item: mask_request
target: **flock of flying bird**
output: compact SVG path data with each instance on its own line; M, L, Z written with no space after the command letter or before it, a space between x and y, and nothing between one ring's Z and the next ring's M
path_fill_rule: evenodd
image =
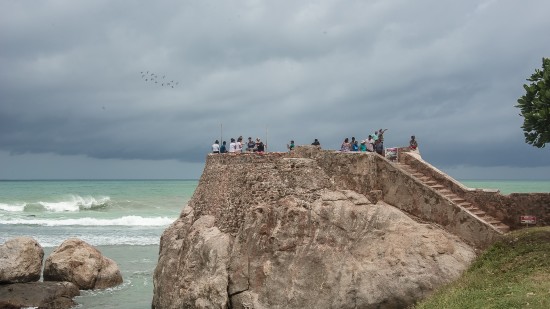
M155 84L159 86L173 88L178 86L180 82L172 80L166 78L166 75L160 76L156 74L149 71L141 71L141 75L142 79L146 82Z

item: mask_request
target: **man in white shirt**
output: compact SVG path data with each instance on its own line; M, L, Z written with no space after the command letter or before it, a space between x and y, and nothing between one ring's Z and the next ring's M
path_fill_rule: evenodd
M212 152L215 153L220 153L220 147L219 142L217 139L212 146Z
M373 138L372 139L372 135L369 135L367 140L366 141L366 147L368 152L374 152L374 142L375 142Z
M242 136L241 136L237 139L236 146L236 152L238 152L238 153L242 152Z
M231 142L229 148L229 153L234 153L236 152L236 148L237 146L234 138L231 138Z

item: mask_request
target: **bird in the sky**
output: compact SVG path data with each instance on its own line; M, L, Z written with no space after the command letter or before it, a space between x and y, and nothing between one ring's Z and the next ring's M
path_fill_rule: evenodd
M140 71L142 79L146 82L154 82L154 84L158 84L158 80L159 76L153 72L147 71ZM162 88L163 87L165 86L169 87L174 88L179 85L179 81L170 80L170 82L165 82L161 83ZM162 75L162 79L166 79L166 75Z

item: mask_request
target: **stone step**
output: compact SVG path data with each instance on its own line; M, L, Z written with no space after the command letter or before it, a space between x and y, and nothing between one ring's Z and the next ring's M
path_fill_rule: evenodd
M451 198L451 201L457 204L459 204L464 202L466 201L462 198L458 197L454 198Z
M483 217L486 213L483 211L478 209L478 210L471 211L471 213L479 217Z
M478 217L488 224L492 226L496 229L501 233L506 233L510 231L510 227L493 217L489 216L482 210L455 194L444 186L440 184L436 181L430 177L419 172L415 169L409 165L404 163L394 163L399 167L413 176L417 178L421 181L426 185L438 191L438 193L447 198L459 206L467 210L472 214Z
M498 226L501 222L498 220L494 218L488 218L490 219L485 219L483 220L490 224L496 226Z
M505 233L509 232L510 231L510 227L502 223L498 224L500 225L495 226L500 232Z

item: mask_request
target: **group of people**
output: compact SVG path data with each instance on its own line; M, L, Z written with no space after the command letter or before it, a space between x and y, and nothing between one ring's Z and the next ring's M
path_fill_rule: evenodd
M384 155L384 133L388 129L380 129L372 134L368 135L369 138L359 141L354 137L351 138L351 142L346 136L341 146L340 151L345 152L355 151L362 152L375 152L381 155ZM217 139L212 146L212 153L231 153L251 152L264 153L266 146L259 137L254 141L250 136L247 142L243 144L243 139L241 135L236 141L233 137L228 149L225 141L220 145ZM418 146L415 136L411 136L411 139L409 143L409 148L413 151L417 150ZM294 140L291 140L289 144L287 144L287 148L290 152L295 148ZM315 139L311 145L314 145L320 147L320 143L318 139Z
M287 148L290 152L291 151L295 148L295 144L293 139L292 141L291 139L290 144L287 144ZM320 143L318 139L316 139L312 142L311 146L312 145L316 146L320 148Z
M252 152L263 153L267 145L262 142L260 138L256 138L256 141L252 140L252 138L248 136L248 141L245 143L243 143L243 137L239 136L236 141L233 137L230 140L229 148L227 148L227 144L224 140L220 146L219 141L220 140L216 140L212 146L212 153L231 153Z
M351 141L346 137L343 142L341 146L340 151L345 152L353 151L370 152L376 152L383 156L384 150L383 142L384 138L384 132L388 129L380 129L372 134L368 135L368 138L360 141L360 142L353 137L352 136Z

